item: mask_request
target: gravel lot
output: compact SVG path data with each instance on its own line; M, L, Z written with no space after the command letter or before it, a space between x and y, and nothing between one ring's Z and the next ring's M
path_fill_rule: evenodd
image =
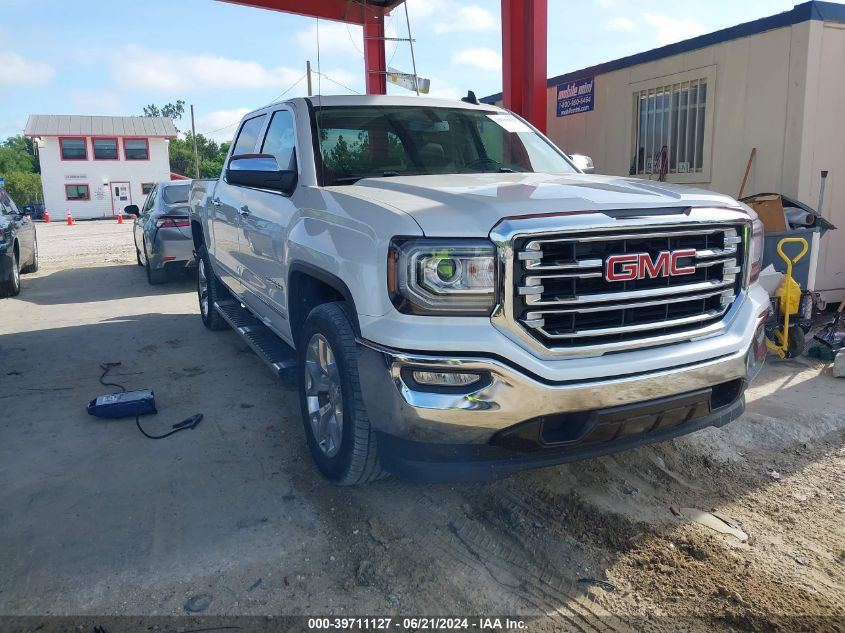
M198 611L206 615L361 614L536 615L528 630L837 630L845 616L845 383L808 358L769 363L749 394L749 411L737 422L663 444L577 464L537 471L482 485L421 486L390 479L353 490L335 488L320 479L306 452L295 391L275 379L233 332L209 333L200 323L191 279L151 288L135 262L130 224L82 223L38 225L42 271L24 277L21 295L0 304L0 615L170 615ZM150 431L160 431L199 411L206 417L197 428L160 441L146 440L129 420L99 421L85 414L85 403L108 389L98 383L100 362L122 362L111 377L129 388L154 388L160 414L145 419ZM691 521L691 507L731 518L749 537L746 542Z

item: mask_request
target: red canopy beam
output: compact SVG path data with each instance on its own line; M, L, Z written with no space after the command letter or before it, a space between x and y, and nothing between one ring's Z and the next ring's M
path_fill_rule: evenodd
M314 17L361 25L365 24L365 14L375 12L381 12L380 8L371 6L367 7L362 3L344 0L222 0L230 3L296 14L309 17Z
M366 77L366 93L372 95L382 95L386 94L387 79L386 74L386 56L384 18L383 14L367 13L363 31L364 43L364 58Z
M502 0L503 98L503 106L521 115L544 133L547 127L546 113L547 97L547 0Z

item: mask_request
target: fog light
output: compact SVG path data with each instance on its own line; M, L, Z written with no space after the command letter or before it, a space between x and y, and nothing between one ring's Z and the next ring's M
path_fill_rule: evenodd
M756 331L746 357L746 377L750 383L760 372L764 364L767 352L765 328L765 323L761 322Z
M423 385L450 387L458 387L471 385L477 382L481 379L481 375L470 373L445 372L417 371L413 371L413 377L416 382Z

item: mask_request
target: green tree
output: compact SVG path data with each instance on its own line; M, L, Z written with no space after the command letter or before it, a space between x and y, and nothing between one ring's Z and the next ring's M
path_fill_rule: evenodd
M5 176L5 187L9 194L19 207L30 202L43 201L42 185L40 174L23 172L13 172Z
M34 151L32 139L20 135L16 135L8 138L0 144L0 177L15 172L37 173L40 172L40 166Z
M175 120L181 119L185 111L185 100L176 100L176 103L167 103L160 108L154 104L151 104L143 108L144 116L151 117L166 117Z

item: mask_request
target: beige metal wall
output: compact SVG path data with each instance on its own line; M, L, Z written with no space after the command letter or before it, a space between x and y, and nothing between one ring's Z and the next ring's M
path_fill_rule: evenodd
M800 175L797 190L798 197L815 207L818 201L821 170L829 170L822 214L840 229L830 232L822 239L817 271L816 287L828 301L838 301L845 297L845 25L816 22L812 22L805 96Z
M830 170L824 214L843 230L830 233L822 240L816 287L820 290L844 289L827 297L845 296L845 75L845 31L841 25L826 25L818 21L809 21L597 76L595 77L595 108L592 112L556 117L556 87L548 88L548 136L567 152L592 156L597 173L628 175L633 156L634 91L645 86L669 84L691 76L708 77L708 116L713 115L705 132L705 165L710 164L703 174L670 174L666 180L694 185L736 196L751 149L758 148L744 195L760 192L783 192L815 207L818 199L820 169Z

